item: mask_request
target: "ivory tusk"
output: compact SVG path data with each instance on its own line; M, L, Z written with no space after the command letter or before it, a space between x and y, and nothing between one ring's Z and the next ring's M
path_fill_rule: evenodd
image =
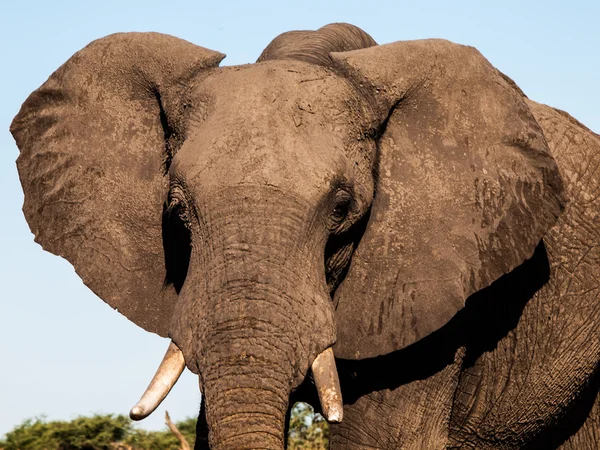
M182 373L185 367L184 355L172 340L166 353L157 371L145 392L137 403L130 411L130 418L134 420L142 420L152 413L166 397Z
M316 357L311 367L321 406L324 416L329 423L338 423L342 421L343 417L343 405L341 391L333 350L328 348Z

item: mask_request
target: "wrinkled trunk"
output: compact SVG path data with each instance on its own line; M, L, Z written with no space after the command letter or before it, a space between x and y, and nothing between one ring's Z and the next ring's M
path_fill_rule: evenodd
M327 292L323 266L323 243L308 240L304 214L278 202L269 204L245 196L243 205L227 206L225 211L211 208L221 213L204 218L203 248L193 248L188 275L180 296L181 301L174 338L183 350L190 368L199 373L205 400L211 449L229 449L252 448L283 449L285 417L291 390L301 383L315 357L334 342L333 310ZM305 236L305 241L299 241L298 236Z
M265 297L264 292L275 289L264 286L253 288L234 289L234 292L225 292L219 303L228 303L236 313L230 310L225 319L212 327L206 337L203 356L199 360L206 404L206 417L210 432L211 449L229 449L250 448L283 449L285 417L290 393L296 378L304 377L297 373L299 364L296 360L296 350L291 342L298 336L289 336L282 324L289 324L293 319L284 317L277 304L284 299L272 295ZM245 305L253 302L264 303L257 312L241 311L247 309Z
M290 387L289 380L279 367L267 367L261 362L254 361L236 365L234 361L230 367L220 367L214 371L209 369L205 376L205 398L207 406L207 421L210 431L211 449L238 449L242 448L263 449L282 449L284 440L285 414L287 410ZM245 366L240 371L240 365ZM222 372L226 375L216 375Z
M206 413L210 434L211 448L220 449L258 448L273 449L283 448L285 418L291 389L304 378L312 354L297 344L307 340L297 333L303 329L291 305L299 300L284 294L277 294L281 289L272 285L260 283L245 286L225 289L220 300L216 300L215 311L225 309L218 314L217 323L213 323L203 338L198 360L207 408Z

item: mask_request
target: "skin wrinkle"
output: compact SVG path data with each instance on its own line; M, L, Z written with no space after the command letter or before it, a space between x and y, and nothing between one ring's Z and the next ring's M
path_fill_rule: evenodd
M281 408L272 405L279 403L278 400L283 403L287 403L287 399L278 396L281 392L274 389L270 389L259 387L246 386L244 387L232 387L224 388L224 390L219 398L224 399L229 395L241 394L240 397L248 395L252 396L252 391L256 391L256 395L261 394L265 391L269 392L272 396L271 405L267 404L263 405L263 407L273 406L273 410L275 413L271 414L261 409L262 414L275 416L279 413ZM215 407L219 405L232 405L238 403L236 402L223 400L215 404ZM232 413L223 418L221 423L231 419ZM247 405L240 405L242 408ZM237 410L233 414L238 414Z
M288 205L281 205L283 215L290 214L290 209L304 211L290 216L284 216L280 222L273 223L265 217L261 218L257 213L255 218L253 218L254 226L262 228L266 235L274 230L276 235L281 239L286 239L286 245L289 246L285 250L279 246L273 246L270 252L289 252L291 249L298 253L309 250L302 247L306 243L306 239L296 239L297 230L305 228L304 222L301 218L304 214L305 207L298 208L292 204ZM246 208L241 208L233 203L228 207L225 203L225 206L208 204L204 209L205 213L203 216L206 223L210 223L210 228L207 224L205 229L199 230L199 234L209 236L204 238L210 247L213 245L213 240L212 235L218 235L220 227L226 226L231 217L243 217L249 213L256 214ZM235 243L237 238L237 233L233 233L227 238L231 243ZM269 247L269 242L255 242L254 244L260 249L264 245ZM281 254L275 254L272 259L276 259ZM241 225L238 231L243 232L243 225ZM211 253L215 253L215 248L210 248ZM268 198L269 195L267 190L264 197ZM294 220L288 222L287 218L294 218ZM310 234L310 228L305 234ZM197 239L202 239L199 235ZM212 214L207 215L208 211Z
M275 361L275 357L279 357L280 349L273 349L269 348L261 359L250 353L242 351L240 354L230 356L222 359L223 363L213 371L208 371L206 376L209 377L215 376L214 380L221 377L231 377L231 382L235 381L236 370L239 375L247 376L254 375L254 370L257 366L261 366L265 373L280 375L273 382L274 384L283 383L280 385L288 384L290 379L289 368L284 365L264 365L265 361L271 362ZM260 348L260 343L254 348ZM234 364L239 362L239 367Z
M234 436L225 438L223 439L222 444L224 446L230 441L237 441L241 438L245 436L250 435L254 436L254 434L251 430L247 432L242 432ZM261 431L261 433L269 435L275 438L276 442L280 442L282 438L280 434L278 433L273 433L267 430L268 431ZM246 442L243 443L246 444Z
M277 349L274 345L267 342L269 337L272 341L274 336L270 333L264 333L263 339L254 335L250 338L243 335L245 327L240 329L240 333L241 337L236 336L236 334L230 330L226 333L219 334L214 338L214 342L217 343L230 344L236 346L241 346L246 345L254 347L258 346L262 346L266 348L272 347L273 351ZM252 356L253 360L263 361L271 361L259 353L242 350L242 355L247 355L248 359ZM240 356L237 356L226 359L228 361L233 361L239 359L245 359ZM281 338L287 339L288 335L282 335Z
M261 353L255 351L251 353L245 353L245 357L240 356L223 359L223 363L230 363L236 369L227 367L219 370L219 376L226 375L228 370L234 373L244 374L244 370L241 368L237 368L235 363L239 364L242 359L248 359L249 361L263 364L267 362L273 365L280 364L284 367L293 367L295 361L293 358L293 353L285 354L283 361L277 360L272 355L276 355L281 358L280 352L278 348L271 344L267 345L268 341L254 338L246 339L246 343L249 348L266 348L266 355L271 355L271 357L261 356ZM283 369L278 371L267 365L264 372L285 373ZM287 361L288 365L282 364L280 363ZM217 344L221 343L219 340L215 340ZM267 336L272 340L273 340L273 336ZM223 342L223 344L227 344L229 342Z
M274 424L278 424L280 420L280 410L285 408L288 402L284 401L280 404L274 400L271 404L260 405L262 409L254 409L246 410L243 405L239 405L239 402L216 402L214 406L216 408L226 409L230 408L235 411L220 419L219 426L224 428L228 428L227 422L236 422L242 420L256 419L260 420L261 416L269 418L268 422ZM240 388L229 388L222 392L223 397L242 393L239 398L254 397L250 389Z

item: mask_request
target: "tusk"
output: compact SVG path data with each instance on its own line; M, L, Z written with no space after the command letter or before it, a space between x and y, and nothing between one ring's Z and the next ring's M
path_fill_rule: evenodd
M316 357L311 367L321 406L324 415L327 421L331 423L338 423L342 421L343 417L343 405L340 385L333 350L328 348Z
M157 371L145 392L137 403L130 411L130 418L134 420L142 420L152 413L166 397L182 373L185 367L184 355L172 340L168 349Z

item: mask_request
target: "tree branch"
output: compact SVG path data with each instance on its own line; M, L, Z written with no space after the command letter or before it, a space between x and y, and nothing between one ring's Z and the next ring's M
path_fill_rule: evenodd
M166 424L170 430L176 437L179 441L181 445L182 450L191 450L189 444L185 438L173 422L172 422L168 413L168 411L165 411L165 418Z

